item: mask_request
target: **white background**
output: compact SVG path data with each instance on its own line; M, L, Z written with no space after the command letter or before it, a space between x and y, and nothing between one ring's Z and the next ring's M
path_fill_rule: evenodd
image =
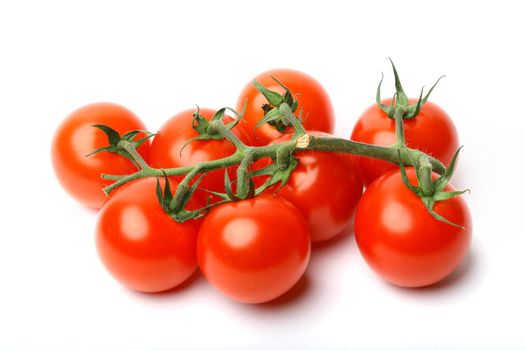
M189 349L292 348L361 349L524 348L525 340L523 316L525 309L525 231L523 227L523 157L525 56L522 50L525 27L519 2L414 2L399 1L371 2L295 1L186 1L182 3L155 1L1 1L0 6L0 118L1 122L0 349ZM94 243L96 212L85 209L68 197L55 181L50 164L50 141L57 124L71 111L93 101L112 101L125 105L139 115L153 132L175 112L198 104L203 107L233 106L241 88L255 75L269 68L289 67L305 71L318 79L330 93L337 116L337 136L348 136L359 114L373 102L381 70L386 73L385 96L394 94L387 56L394 58L409 95L417 95L421 86L430 86L442 73L447 75L430 99L447 110L456 123L464 147L454 185L473 189L466 199L473 214L474 234L469 257L458 272L438 286L414 290L392 287L375 276L360 257L352 234L314 248L310 268L300 284L279 301L261 306L240 305L217 294L199 274L181 289L158 295L146 295L125 290L107 274L97 258Z

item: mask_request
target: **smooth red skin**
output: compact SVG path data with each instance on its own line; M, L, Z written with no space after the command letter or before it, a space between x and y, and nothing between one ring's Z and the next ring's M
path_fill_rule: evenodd
M262 303L275 299L290 289L304 273L310 257L310 242L307 224L299 211L289 202L276 196L264 195L252 199L225 204L212 210L206 217L199 232L197 247L198 265L209 282L222 293L234 300L245 303Z
M198 230L202 220L190 220L183 223L179 223L170 218L161 208L155 194L156 180L152 178L143 178L135 181L119 189L100 211L96 229L96 244L99 256L107 269L113 277L128 288L143 292L160 292L170 289L179 285L189 278L197 268L196 253L196 242Z
M201 162L214 160L226 157L234 153L236 149L228 140L197 140L190 143L180 152L183 145L186 141L200 135L192 128L193 122L193 114L195 110L187 110L177 114L164 123L155 137L151 145L150 156L150 165L157 168L167 168L189 166ZM208 172L198 187L214 191L224 192L224 169L219 169ZM239 124L231 130L238 137L245 143L250 144L250 138ZM216 111L208 108L200 108L199 113L208 120L212 118ZM232 180L235 178L235 167L229 167L229 173ZM227 124L233 120L230 116L226 116L224 122ZM202 197L207 195L203 192L196 192Z
M299 164L294 170L287 184L279 190L278 195L285 198L298 208L308 222L311 240L313 242L320 242L330 239L342 232L350 223L363 190L363 186L354 165L346 155L317 151L304 151L295 153L295 158L299 160ZM272 144L289 141L292 135L286 134L273 141ZM316 136L332 137L326 133L309 131L309 133ZM277 186L269 190L275 192Z
M98 209L104 204L108 197L101 190L112 181L102 180L101 174L119 175L133 173L138 169L126 158L117 154L105 152L86 157L92 151L109 145L106 134L91 125L98 124L104 124L113 128L121 134L134 130L146 130L145 126L137 116L124 107L111 103L93 103L85 106L71 113L59 126L52 140L51 154L52 162L56 176L63 188L75 199L86 206ZM146 141L137 150L146 161L149 155L150 142Z
M452 222L464 226L464 230L437 220L428 213L420 198L408 189L402 181L400 170L388 173L376 180L367 188L358 205L355 222L355 236L362 255L370 267L385 280L393 284L404 287L420 287L430 285L443 279L456 269L466 256L471 239L472 225L468 208L461 197L455 197L446 201L437 202L434 207L435 211ZM411 184L417 184L415 172L411 167L407 171ZM445 191L453 191L452 186L448 185Z
M331 101L327 93L320 83L310 76L304 73L295 70L287 69L273 69L260 74L253 79L267 88L280 94L285 92L284 88L271 78L273 76L290 89L295 98L299 100L299 107L296 112L296 116L302 106L303 110L303 125L305 129L333 133L335 125L335 121L333 109ZM261 106L268 103L266 99L253 85L252 79L245 87L240 94L237 104L237 110L241 111L245 102L248 102L243 119L246 121L246 129L253 133L256 124L263 118L264 114ZM278 137L282 135L279 131L269 124L265 123L255 130L254 145L266 145Z
M431 102L426 102L416 117L404 121L405 140L408 147L418 149L438 159L447 166L459 146L457 131L451 119L445 111ZM374 103L363 113L356 124L350 138L356 141L384 146L389 146L395 144L396 140L394 121ZM370 184L373 180L386 173L397 168L394 164L381 160L360 156L357 160L361 170L363 179L366 185ZM382 104L390 105L391 100L385 99ZM416 99L410 99L410 103L417 103Z

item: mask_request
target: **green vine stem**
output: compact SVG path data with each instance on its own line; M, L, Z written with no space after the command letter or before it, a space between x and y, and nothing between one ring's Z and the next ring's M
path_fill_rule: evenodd
M401 163L408 166L412 166L412 159L420 160L423 155L428 157L433 171L442 174L446 169L440 161L418 150L407 148L398 153L397 147L386 147L352 141L346 139L308 135L308 138L300 137L294 140L279 144L257 147L252 147L243 145L233 154L227 157L184 167L160 169L147 166L143 166L134 174L119 176L102 174L102 178L116 181L103 189L109 195L115 189L129 182L140 178L149 177L177 176L190 174L195 175L217 169L224 168L240 164L247 155L254 161L266 157L276 157L279 148L290 148L292 153L311 150L345 153L381 159L396 164ZM137 163L141 165L145 163L136 151L132 155ZM223 128L217 128L217 132L223 132Z
M225 125L222 117L227 108L220 109L209 122L196 112L194 116L194 128L200 135L187 142L200 142L200 140L225 139L237 148L233 154L224 158L182 167L161 169L150 167L135 149L144 139L133 142L134 131L122 136L104 126L100 126L108 135L108 139L116 141L110 151L122 154L135 163L138 169L134 174L122 175L102 174L103 179L115 181L103 190L108 195L117 188L138 178L155 177L184 176L173 198L171 193L158 199L168 210L168 214L179 221L202 216L204 211L218 204L241 199L260 194L265 189L280 181L282 186L286 183L297 162L294 153L310 150L350 154L384 160L400 166L413 166L425 173L425 177L429 178L432 171L443 175L448 171L440 161L418 150L407 147L405 143L404 126L404 119L415 116L419 110L420 104L425 102L428 95L414 106L409 106L399 81L395 68L392 63L396 79L396 93L390 107L382 105L380 101L380 82L377 95L378 103L395 122L396 143L388 147L363 143L341 138L316 136L307 133L300 121L301 110L296 117L297 101L294 102L288 89L282 97L255 82L254 84L268 100L272 107L258 124L267 122L294 127L294 133L290 141L259 147L245 145L231 130L243 116L232 110L238 117L237 121ZM237 166L237 193L233 194L227 170L225 174L226 193L211 192L222 198L221 202L208 204L203 208L188 212L184 207L205 174L209 171ZM251 166L257 159L271 157L273 161L271 166L251 172ZM270 175L269 179L261 186L254 188L252 176ZM429 198L433 189L432 184L423 182L421 194ZM156 190L161 193L160 187Z

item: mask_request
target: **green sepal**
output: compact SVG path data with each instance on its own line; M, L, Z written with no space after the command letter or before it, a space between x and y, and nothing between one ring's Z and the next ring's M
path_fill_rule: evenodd
M219 120L223 120L226 109L231 111L239 118L236 118L231 122L225 125L230 130L236 126L242 118L246 107L246 102L241 113L239 113L232 108L228 107L224 107L218 110L214 115L209 121L200 114L198 109L194 112L193 117L193 122L192 127L199 135L188 140L182 145L179 154L181 158L183 150L187 147L187 145L195 141L204 140L219 140L224 139L223 135L215 130L211 126L211 122L215 122Z
M194 219L198 219L204 217L208 213L211 208L227 203L232 202L232 201L228 199L223 200L218 202L212 203L208 202L204 207L191 211L187 210L182 210L175 213L169 214L171 218L178 222L184 222L188 220Z
M225 107L225 109L229 110L233 113L234 113L237 118L233 119L235 120L225 125L227 128L231 130L232 129L244 118L245 111L247 107L247 100L245 100L241 112L238 112L234 109L229 107Z
M254 80L253 83L254 87L263 95L272 106L277 107L282 103L283 103L283 97L278 93L274 91L268 89L261 84Z
M278 166L277 164L273 163L263 168L255 170L250 173L250 177L264 176L271 175L277 170Z
M95 150L85 155L85 157L89 157L96 154L104 152L107 152L120 154L120 152L115 150L114 147L115 146L107 146Z
M408 178L405 167L402 162L399 163L402 180L405 185L408 189L414 193L419 196L420 194L419 188L418 187L411 184Z
M432 182L431 178L423 180L422 176L426 173L421 169L424 167L428 167L430 163L422 164L416 164L409 152L408 154L410 159L416 170L417 179L419 184L426 181L431 184L431 193L425 194L421 187L412 185L409 180L404 166L401 160L401 154L398 149L399 163L402 180L406 187L412 192L419 196L430 215L431 215L436 219L458 228L464 229L464 227L452 222L434 211L435 202L448 200L455 197L471 191L469 190L444 192L443 190L446 186L451 178L455 168L459 152L462 147L460 147L454 155L449 166L439 178ZM426 175L432 177L431 172L427 172Z
M240 200L234 193L232 186L232 183L229 177L228 171L226 168L225 171L224 182L226 194L230 200L235 201Z
M245 199L248 198L253 198L255 195L255 190L256 190L254 182L252 178L251 179L250 177L248 186L248 191L247 195Z
M235 114L236 118L231 122L224 125L230 130L232 129L243 119L247 104L246 100L240 113L238 112L234 109L229 107L225 107L221 109L216 113L212 119L213 120L220 120L224 119L225 111L228 110ZM218 114L220 117L219 119L217 116Z
M404 91L396 68L391 58L388 58L391 64L394 76L396 92L389 107L381 102L381 87L383 80L383 73L376 92L376 104L392 119L394 115L394 109L398 106L404 107L406 111L403 116L404 119L411 119L417 116L423 106L427 101L430 95L441 79L446 76L441 76L433 85L423 98L423 94L424 88L422 88L417 102L413 104L409 104L408 98Z
M470 193L470 189L466 189L461 191L441 192L437 193L433 195L433 199L437 202L438 201L442 201L450 199L459 195L461 195L467 192Z
M137 148L141 145L147 140L157 135L156 133L152 133L146 130L135 130L129 132L125 134L121 137L121 140L125 140L134 143L135 147L136 148ZM133 141L134 137L139 134L140 133L146 134L146 136L140 139L136 140Z
M422 100L422 104L426 103L430 95L441 79L446 77L446 75L441 75L429 90L425 96Z
M191 211L184 209L193 194L206 174L204 174L197 179L189 188L186 186L179 186L174 196L167 176L164 172L165 184L163 190L159 177L157 177L156 192L157 199L163 210L172 218L178 222L182 222L204 216L206 211L209 206L209 203L203 208Z
M292 94L289 88L276 78L272 76L272 79L280 85L285 91L285 92L282 96L282 98L283 102L289 105L293 113L294 112L296 111L298 105L298 101L294 99ZM274 105L275 107L279 107L280 103L279 105Z
M376 91L376 102L379 107L386 113L389 114L391 109L392 108L382 103L381 98L381 88L384 77L384 75L385 74L381 73L381 78ZM394 100L393 98L392 101Z
M454 223L437 213L433 210L433 207L435 203L434 201L429 201L427 205L424 200L425 206L426 208L430 215L431 215L436 219L440 221L453 226L457 228L464 229L465 229L465 227L461 225Z
M276 170L272 175L268 181L268 187L272 186L280 182L279 188L275 191L279 191L282 187L286 185L293 171L298 165L298 161L295 157L290 157L286 169L278 166Z
M419 113L422 106L424 102L421 101L423 101L422 97L423 95L424 87L422 87L417 103L414 105L409 106L406 114L404 118L406 119L410 119L415 117Z
M227 108L225 107L224 107L215 112L215 113L210 120L210 122L213 121L223 120L225 113L225 112Z
M111 145L115 145L120 141L121 137L119 133L117 131L110 127L102 124L96 124L91 126L97 128L105 133L108 139L109 144Z
M402 86L397 70L391 58L390 57L388 58L392 66L393 71L395 80L396 93L397 97L396 100L396 104L399 105L408 106L408 98L405 93L402 87Z
M283 122L279 121L280 122L269 122L269 124L273 126L281 133L285 133L287 125Z
M291 107L292 112L295 112L297 110L298 106L298 100L296 100L298 99L294 100L290 107ZM301 109L302 111L302 108Z
M199 109L193 113L193 122L192 126L195 131L199 134L199 136L191 139L186 142L185 145L190 142L197 140L216 140L225 138L219 132L212 127L212 122L223 121L224 116L227 109L233 111L237 116L238 114L234 109L227 107L223 107L216 112L209 121L205 118L199 113ZM230 123L226 125L229 129L233 128L239 121L241 119L236 119Z
M171 186L168 178L166 174L164 173L165 180L164 197L164 198L167 204L168 202L168 208L171 209L172 203L174 198L171 190Z
M200 190L215 196L219 197L223 199L229 199L229 196L228 198L227 194L210 190L202 188ZM209 195L207 199L209 203L209 201L211 197Z
M130 131L125 134L121 136L117 131L110 127L106 125L100 124L96 124L91 126L100 130L106 134L108 141L109 145L94 150L86 155L86 157L89 157L99 153L106 152L117 154L122 156L126 158L132 162L135 166L140 167L129 153L124 149L118 146L120 141L126 141L133 144L134 147L137 148L150 138L157 135L146 130L136 130ZM138 140L133 139L140 133L146 134L146 136Z
M169 214L171 212L170 208L170 204L173 198L168 178L165 173L164 175L165 183L164 187L164 191L162 188L159 177L156 178L157 182L156 187L156 193L157 199L162 208L165 212Z
M407 109L407 113L405 117L405 119L409 119L413 118L418 115L422 106L426 103L430 95L436 86L442 78L447 77L443 74L432 86L424 97L423 96L424 87L420 90L420 95L416 104L409 105Z
M188 189L185 189L185 191L184 195L180 197L180 202L177 202L174 197L170 204L170 210L177 211L184 210L185 207L194 193L197 189L201 182L207 174L205 173L198 177L194 182Z
M159 203L164 211L166 211L164 204L164 200L162 188L160 182L159 177L157 177L156 180L156 195L158 203Z
M200 109L198 106L197 109L193 114L192 126L195 131L200 135L205 135L208 131L209 125L209 121L200 114Z
M265 123L270 123L275 122L279 120L281 120L282 116L280 110L277 108L273 108L265 114L263 118L257 122L254 129L256 129L263 125Z
M452 176L456 166L457 160L459 153L463 146L460 146L453 156L449 165L446 169L444 173L436 180L434 184L436 193L437 192L441 192L443 190L450 180Z
M272 75L272 79L280 85L285 91L282 95L266 88L256 81L252 82L256 89L264 95L268 102L262 106L264 116L255 126L255 130L263 124L268 123L277 129L281 133L286 133L286 128L290 125L280 112L279 107L283 104L288 104L293 114L298 108L298 100L294 98L290 89Z

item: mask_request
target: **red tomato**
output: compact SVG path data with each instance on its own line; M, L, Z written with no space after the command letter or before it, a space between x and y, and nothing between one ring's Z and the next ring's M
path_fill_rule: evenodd
M454 223L464 226L465 230L437 220L429 214L421 199L403 184L400 170L389 172L372 183L365 192L358 205L355 222L355 235L358 246L364 258L372 269L383 278L393 284L405 287L420 287L435 283L446 277L461 263L467 252L471 237L471 220L468 208L460 196L444 201L437 202L434 207L434 211ZM411 183L415 185L417 183L414 169L410 168L407 173ZM448 184L444 191L454 191ZM433 174L434 181L438 175Z
M136 130L144 130L145 126L137 116L127 109L119 105L110 103L94 103L83 107L73 112L60 124L53 138L51 151L52 161L56 176L63 187L71 196L86 206L99 209L108 198L101 190L112 182L101 179L101 174L120 175L134 173L138 169L126 158L117 154L104 152L85 157L90 153L95 150L109 145L108 138L104 132L91 126L95 124L104 124L114 129L122 135L129 131ZM137 150L147 161L150 143L146 141Z
M151 144L150 159L151 166L158 168L167 168L189 166L201 162L224 158L234 153L237 149L227 140L197 140L187 144L181 153L182 146L190 139L199 136L197 132L192 128L193 116L194 110L187 110L177 114L168 120L161 128ZM214 191L224 192L224 169L218 169L208 173L201 183L199 187ZM232 132L244 142L249 143L249 137L239 124L232 129ZM202 107L199 112L202 116L208 120L212 118L216 111ZM226 124L234 120L227 115L224 120ZM235 171L228 172L234 179Z
M183 223L176 222L165 213L158 202L155 192L156 186L156 179L150 178L143 178L135 181L119 189L102 209L99 215L96 232L96 240L98 252L102 262L115 279L129 288L143 292L158 292L170 289L180 284L190 277L197 267L196 254L196 242L198 230L202 220L190 220Z
M445 111L431 102L427 102L422 107L418 115L415 118L404 120L405 141L408 147L414 148L426 153L438 159L446 165L448 165L459 146L458 136L454 124ZM351 136L351 140L384 146L389 146L395 144L396 140L394 120L390 119L387 114L376 105L372 105L361 116L354 128ZM397 165L381 160L365 157L359 157L358 160L363 179L366 185L370 184L373 180L391 170L398 169ZM390 105L391 100L382 100L383 104ZM410 104L418 102L414 99L410 99Z
M302 106L303 109L303 125L305 129L322 131L332 133L334 130L335 123L333 109L329 96L319 82L305 73L288 69L273 69L265 72L255 77L255 80L270 90L283 94L286 91L272 77L277 79L288 88L299 102L296 116ZM251 80L242 91L237 102L237 110L241 111L246 100L247 105L244 117L246 124L246 130L253 134L255 126L264 116L262 105L268 103L264 96L254 87ZM256 145L266 145L282 134L267 122L255 131L255 139L254 141Z
M237 301L247 303L263 303L276 298L291 288L303 274L308 264L310 253L310 243L307 225L300 212L289 202L276 196L264 195L252 199L225 204L214 209L206 216L199 232L197 247L197 252L199 267L209 282L222 293Z
M345 155L319 151L302 151L295 154L299 162L286 185L279 190L278 195L287 199L301 211L308 223L312 242L320 242L331 238L342 232L350 223L362 192L362 183L349 157ZM273 141L272 144L289 141L292 135L286 134ZM333 135L320 132L309 132L311 135L329 137ZM262 166L256 163L256 167ZM276 190L273 187L270 191Z

